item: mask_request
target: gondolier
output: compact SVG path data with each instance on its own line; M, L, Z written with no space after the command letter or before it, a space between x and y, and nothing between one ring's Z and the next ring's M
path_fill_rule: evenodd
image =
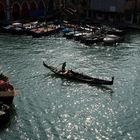
M66 63L65 61L62 65L62 72L65 72Z

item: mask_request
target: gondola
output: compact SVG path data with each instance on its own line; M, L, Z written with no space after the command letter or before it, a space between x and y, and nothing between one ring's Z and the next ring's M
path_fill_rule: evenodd
M98 43L103 41L103 37L101 36L96 36L94 37L90 37L85 39L84 42L86 45L91 45L95 43Z
M38 28L32 29L31 28L30 33L32 36L33 37L35 38L43 36L47 36L57 33L61 30L61 27L60 26L56 26L53 28L46 28L42 27L44 28Z
M67 79L71 79L72 80L81 82L93 85L113 85L114 79L114 77L112 77L112 80L105 80L97 78L94 78L87 75L81 74L83 73L76 72L72 70L67 70L64 72L63 72L59 69L58 69L55 67L47 65L43 60L43 63L44 67L48 68L49 69L54 73L59 76Z
M121 42L123 38L116 35L106 35L104 39L103 40L103 44L106 45L110 45L113 44L111 45L118 43L120 43Z
M13 86L13 85L10 84L8 77L2 74L0 74L0 102L4 103L5 104L11 105L16 94L16 92Z
M8 119L9 121L10 113L10 107L8 105L1 103L0 104L0 127L6 123L7 123Z

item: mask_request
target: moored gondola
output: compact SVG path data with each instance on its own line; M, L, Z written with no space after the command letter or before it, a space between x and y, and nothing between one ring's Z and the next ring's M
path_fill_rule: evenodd
M2 74L0 74L0 102L5 103L3 104L8 104L8 105L12 104L14 97L16 94L14 87L10 84L8 77Z
M62 70L58 69L55 67L47 65L43 60L43 65L47 68L49 69L54 73L59 76L64 78L73 80L89 84L94 85L113 85L114 79L114 77L112 77L112 80L105 80L97 78L94 78L90 76L82 74L83 73L76 72L72 70L66 70L64 73Z
M1 103L0 104L0 127L6 123L7 123L8 119L9 121L10 115L10 107L8 105Z

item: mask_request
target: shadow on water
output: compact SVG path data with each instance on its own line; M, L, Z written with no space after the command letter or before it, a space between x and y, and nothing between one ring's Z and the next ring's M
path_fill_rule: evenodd
M11 125L15 118L16 114L15 105L13 104L8 107L10 107L7 114L5 119L0 122L0 133Z
M106 85L95 85L95 84L87 84L87 83L83 83L83 84L87 84L89 86L97 88L97 89L102 90L103 92L110 94L112 96L112 94L114 93L113 89ZM52 77L52 78L61 78L63 80L63 84L65 81L68 81L68 84L70 82L77 84L82 82L75 81L71 79L65 79L64 77L61 77L53 73L49 73L44 75L44 78L46 78L46 77ZM69 85L69 84L68 85Z
M101 90L105 93L111 94L110 95L111 97L114 92L113 89L105 85L92 85L90 83L90 86L94 86L95 87L96 86L97 89Z

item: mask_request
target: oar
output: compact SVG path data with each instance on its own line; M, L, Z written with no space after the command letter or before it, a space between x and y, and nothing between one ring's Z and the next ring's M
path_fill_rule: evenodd
M49 68L45 63L43 60L43 65L48 68ZM56 68L63 64L63 63L60 64L55 67ZM53 71L51 71L47 74L49 74Z
M43 60L43 65L46 67L48 67L45 63ZM56 68L63 64L64 63L61 63L54 68Z
M64 63L61 63L54 68L57 68Z

